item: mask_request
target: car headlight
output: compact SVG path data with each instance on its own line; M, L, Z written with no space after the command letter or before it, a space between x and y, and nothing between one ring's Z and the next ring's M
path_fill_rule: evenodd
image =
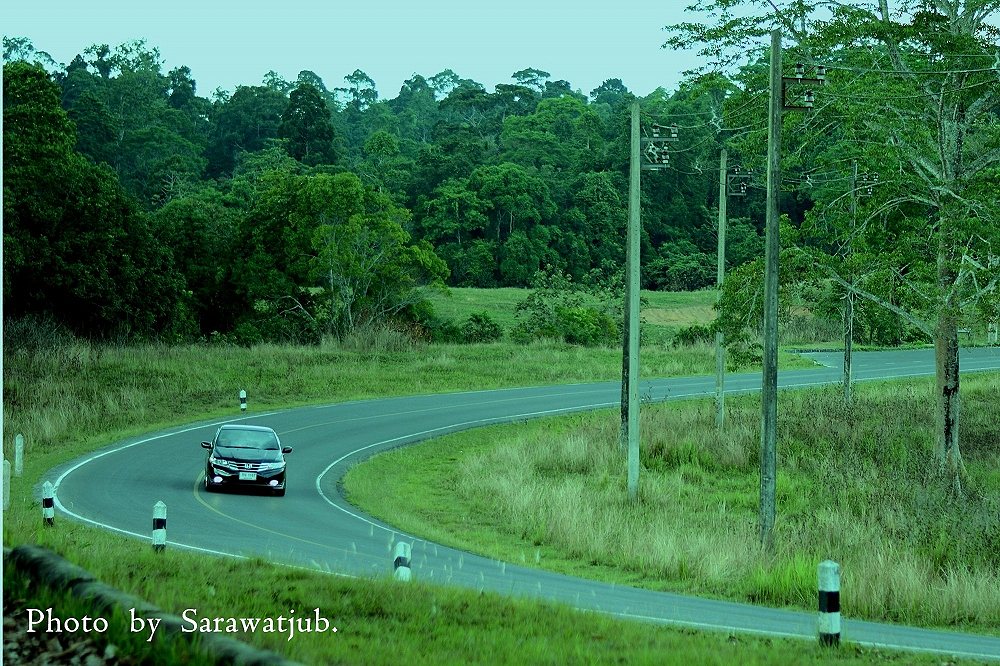
M280 469L284 468L285 464L284 462L274 462L270 463L261 463L258 471L267 471Z
M215 467L226 469L230 468L231 464L229 461L224 460L211 457L209 459L209 464Z

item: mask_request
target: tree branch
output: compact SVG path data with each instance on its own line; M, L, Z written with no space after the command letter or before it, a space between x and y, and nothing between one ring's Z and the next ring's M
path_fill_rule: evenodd
M856 294L882 307L891 311L912 324L927 335L932 339L934 338L933 328L927 323L917 318L910 313L897 306L846 281L830 267L826 267L828 273L832 279L843 287Z

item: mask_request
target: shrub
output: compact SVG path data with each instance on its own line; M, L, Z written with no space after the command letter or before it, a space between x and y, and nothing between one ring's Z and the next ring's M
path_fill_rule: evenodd
M419 322L419 337L427 342L451 344L454 344L463 342L463 337L462 328L452 320L435 317Z
M594 308L582 307L557 308L557 332L567 343L588 346L594 346L612 344L618 340L619 332L617 324L609 315Z
M703 325L696 324L680 329L676 332L673 342L674 346L689 346L701 343L710 343L714 342L715 328L713 325Z
M586 286L573 282L571 276L551 267L536 274L533 289L525 299L517 305L517 316L518 322L511 332L512 340L521 343L543 338L561 340L571 344L590 346L618 343L620 334L617 322L610 314L620 300L617 293L619 285L611 281L606 285L595 279L588 279ZM587 299L597 301L598 305L584 305Z
M483 343L498 342L503 336L503 329L487 312L478 312L470 315L463 325L461 331L462 340L467 343Z

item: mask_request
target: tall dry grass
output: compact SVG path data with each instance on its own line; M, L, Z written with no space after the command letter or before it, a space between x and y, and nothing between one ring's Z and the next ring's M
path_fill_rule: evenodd
M462 460L455 476L462 504L476 502L476 517L520 540L588 563L611 567L653 587L679 588L776 605L815 606L817 562L830 557L843 565L843 605L852 616L938 626L970 625L990 631L1000 630L1000 481L996 471L1000 447L993 433L1000 377L983 375L963 380L964 419L962 433L969 476L964 497L951 496L930 474L933 434L931 385L925 381L858 387L854 406L846 409L837 390L784 392L780 396L778 504L775 549L767 553L759 546L757 533L760 402L750 396L731 401L725 433L715 431L712 403L686 403L645 408L642 417L642 471L638 503L625 500L625 456L618 446L618 414L572 416L548 423L492 432L495 443Z

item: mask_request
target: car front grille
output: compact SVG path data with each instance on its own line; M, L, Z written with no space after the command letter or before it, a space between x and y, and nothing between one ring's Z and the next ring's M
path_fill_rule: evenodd
M228 461L228 466L233 469L240 471L259 471L262 467L264 463L250 462L238 462Z

